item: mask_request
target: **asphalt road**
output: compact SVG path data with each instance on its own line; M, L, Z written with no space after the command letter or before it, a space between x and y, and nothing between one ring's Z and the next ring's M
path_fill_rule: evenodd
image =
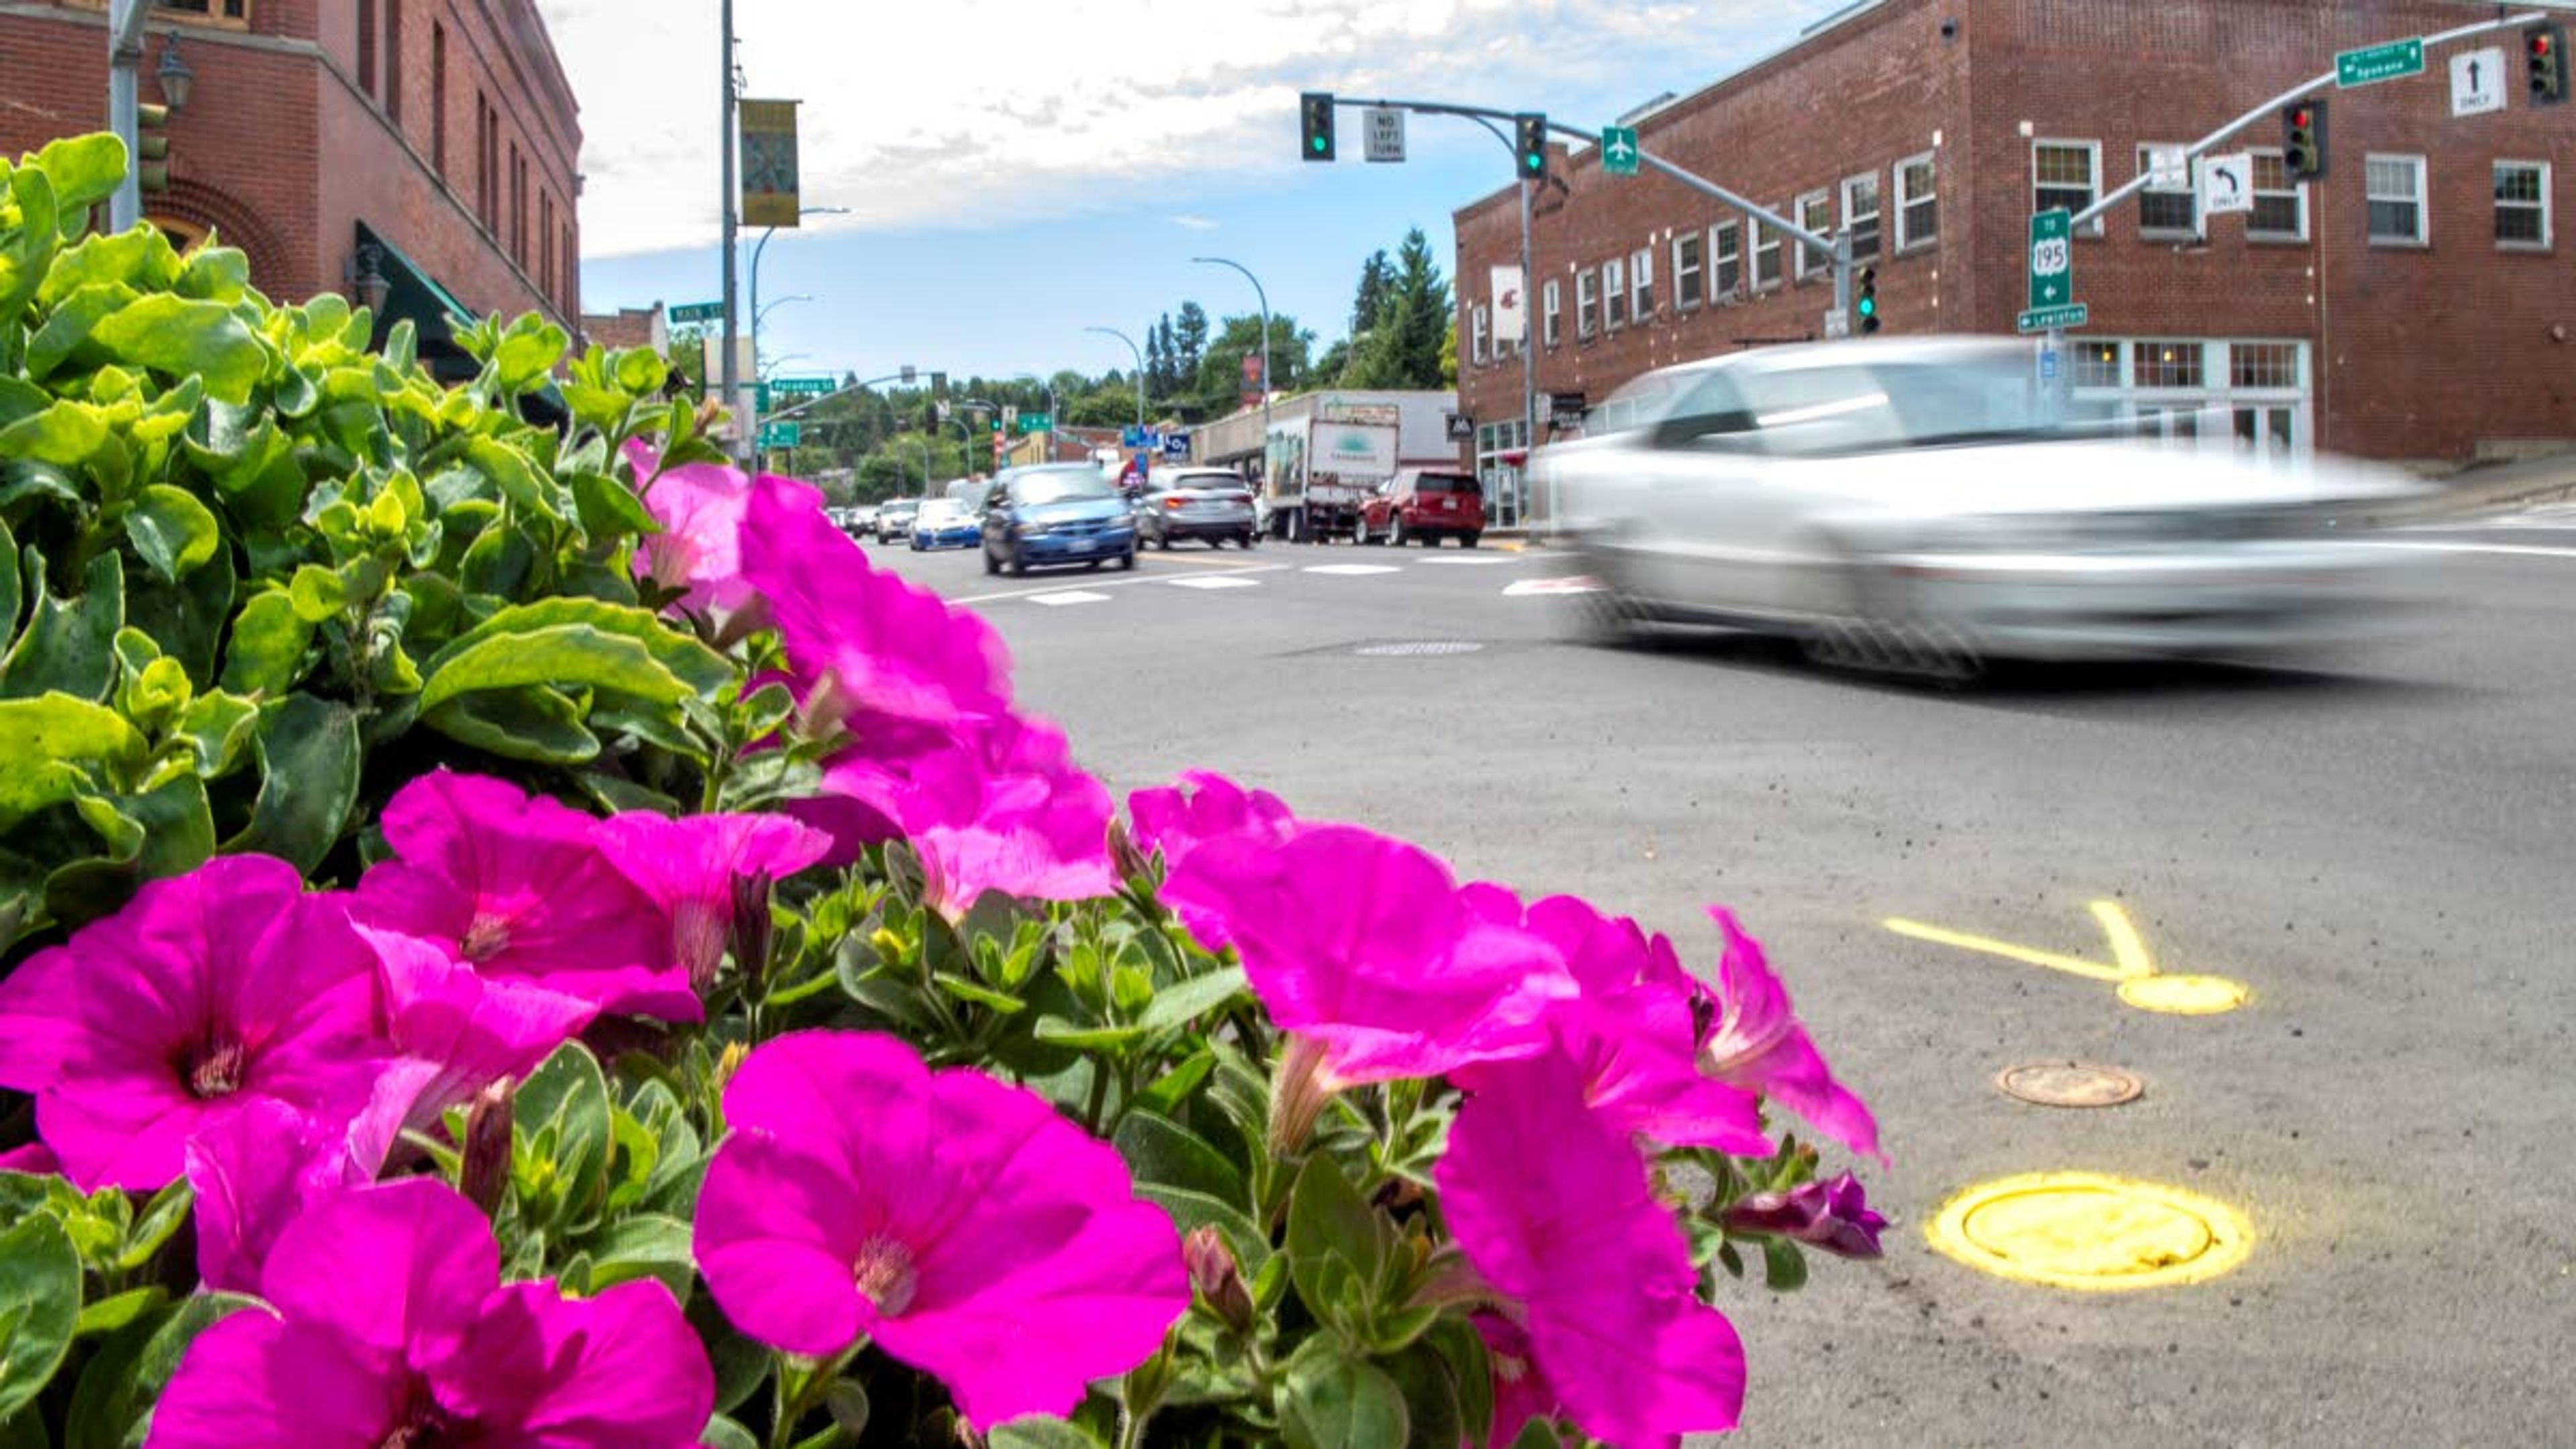
M2420 635L2306 668L2059 669L1954 693L1815 671L1775 646L1723 635L1618 650L1573 643L1570 600L1509 587L1565 572L1549 554L1297 547L1148 554L1138 572L988 580L972 553L871 556L985 611L1016 652L1022 701L1068 726L1080 757L1120 792L1202 765L1279 792L1302 815L1367 822L1531 894L1571 890L1672 934L1699 964L1714 958L1703 905L1728 903L1763 940L1838 1073L1874 1104L1895 1166L1863 1173L1892 1223L1881 1263L1816 1262L1814 1283L1789 1297L1748 1286L1728 1308L1747 1342L1746 1444L2311 1445L2576 1443L2576 1170L2576 931L2576 511L2505 522L2389 537L2424 559L2443 604ZM2129 1293L2080 1293L1987 1277L1932 1251L1923 1232L1936 1207L1970 1183L2057 1169L2104 1172L2192 1190L2245 1213L2256 1237L2247 1262L2210 1282ZM2217 973L2249 989L2242 1010L2195 1018L2130 1009L2107 982L1891 932L1890 917L2104 963L2113 953L2088 904L2120 902L2162 974ZM2007 1066L2074 1059L2134 1072L2145 1095L2103 1111L2030 1106L1996 1089Z

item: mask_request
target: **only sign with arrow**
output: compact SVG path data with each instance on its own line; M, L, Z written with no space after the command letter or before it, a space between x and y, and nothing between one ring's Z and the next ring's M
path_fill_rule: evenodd
M2246 152L2205 157L2202 173L2202 202L2205 214L2251 213L2254 209L2252 156Z

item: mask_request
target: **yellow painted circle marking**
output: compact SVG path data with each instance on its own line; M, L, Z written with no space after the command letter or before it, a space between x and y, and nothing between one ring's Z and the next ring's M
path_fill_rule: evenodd
M2184 1015L2208 1015L2230 1012L2244 1005L2249 997L2248 987L2231 979L2207 975L2152 975L2120 982L2116 991L2123 1002L2137 1009L2153 1012Z
M2176 1188L2088 1173L2042 1173L2014 1177L1965 1189L1943 1205L1926 1232L1934 1248L1966 1266L2013 1280L2086 1291L2121 1291L2204 1281L2233 1269L2249 1254L2254 1234L2244 1215L2223 1204Z

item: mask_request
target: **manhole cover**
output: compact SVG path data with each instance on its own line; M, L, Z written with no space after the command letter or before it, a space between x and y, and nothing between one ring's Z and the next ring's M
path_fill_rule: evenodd
M1945 1204L1926 1231L1933 1247L1967 1266L2008 1279L2077 1290L2120 1291L2203 1281L2231 1270L2251 1252L2252 1230L2242 1215L2225 1205L2179 1189L2085 1173L2044 1173L2006 1179L1968 1189Z
M2143 1093L2143 1084L2136 1076L2115 1068L2072 1062L2045 1062L2019 1065L2005 1069L1997 1078L1998 1087L2009 1096L2037 1105L2079 1108L2100 1108L2120 1105L2137 1099Z
M1481 651L1484 644L1468 641L1403 641L1360 646L1353 651L1356 655L1372 657L1415 657L1457 655Z

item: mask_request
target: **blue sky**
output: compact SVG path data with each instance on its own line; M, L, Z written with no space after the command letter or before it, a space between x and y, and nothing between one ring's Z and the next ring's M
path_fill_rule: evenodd
M907 363L958 375L1130 367L1125 345L1082 329L1109 326L1133 335L1189 297L1217 316L1254 310L1252 287L1231 269L1191 264L1192 255L1228 256L1258 274L1275 312L1292 314L1325 345L1342 334L1360 261L1420 225L1449 273L1452 210L1509 182L1509 153L1470 121L1412 116L1406 165L1364 164L1357 112L1341 112L1341 161L1327 166L1297 160L1296 92L1305 89L1546 109L1559 118L1597 125L1668 90L1685 93L1782 45L1840 6L1821 0L950 0L926 8L800 0L736 0L747 94L800 98L804 203L851 208L773 239L761 268L762 301L809 294L771 313L761 346L787 372L886 374ZM584 108L584 306L587 310L718 297L715 6L707 0L539 0Z

